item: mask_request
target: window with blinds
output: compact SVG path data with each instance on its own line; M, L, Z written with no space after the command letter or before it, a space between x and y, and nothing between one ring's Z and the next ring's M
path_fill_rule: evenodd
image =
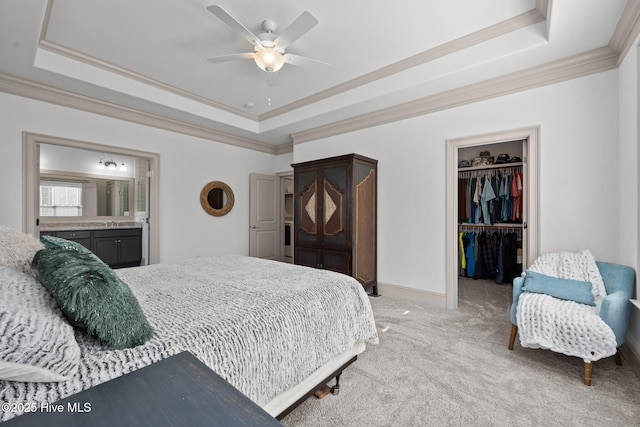
M82 216L82 184L74 182L55 182L41 181L40 186L40 216Z

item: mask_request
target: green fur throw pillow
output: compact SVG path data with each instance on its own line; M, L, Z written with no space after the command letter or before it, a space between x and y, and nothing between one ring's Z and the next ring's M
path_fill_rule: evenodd
M60 247L53 249L45 249L36 253L32 263L38 274L41 282L53 296L67 318L74 324L96 337L109 349L120 349L138 346L150 339L153 334L153 330L146 318L137 300L128 286L110 268L91 253L82 253L75 249Z

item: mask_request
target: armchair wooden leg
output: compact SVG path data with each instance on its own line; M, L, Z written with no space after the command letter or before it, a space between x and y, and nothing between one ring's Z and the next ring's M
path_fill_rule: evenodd
M510 336L509 347L508 345L509 350L513 350L515 339L517 334L517 330L518 330L517 326L512 324L511 332Z
M593 366L593 362L585 362L584 367L584 383L586 386L590 386L591 384Z
M616 365L621 366L622 366L622 363L620 351L618 348L615 354L614 358Z

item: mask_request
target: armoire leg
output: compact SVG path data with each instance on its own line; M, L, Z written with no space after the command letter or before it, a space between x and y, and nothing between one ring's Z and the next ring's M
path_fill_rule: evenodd
M513 350L513 348L518 329L517 326L512 324L510 339L508 348L510 349L508 350Z
M621 356L620 351L618 348L615 354L614 358L616 365L621 366L622 366Z

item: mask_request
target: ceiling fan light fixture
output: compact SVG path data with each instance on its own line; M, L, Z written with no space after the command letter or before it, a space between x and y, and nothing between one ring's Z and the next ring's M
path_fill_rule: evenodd
M267 72L276 72L280 70L285 63L285 59L283 55L275 49L270 47L266 47L259 50L255 53L254 59L257 65L263 70Z

